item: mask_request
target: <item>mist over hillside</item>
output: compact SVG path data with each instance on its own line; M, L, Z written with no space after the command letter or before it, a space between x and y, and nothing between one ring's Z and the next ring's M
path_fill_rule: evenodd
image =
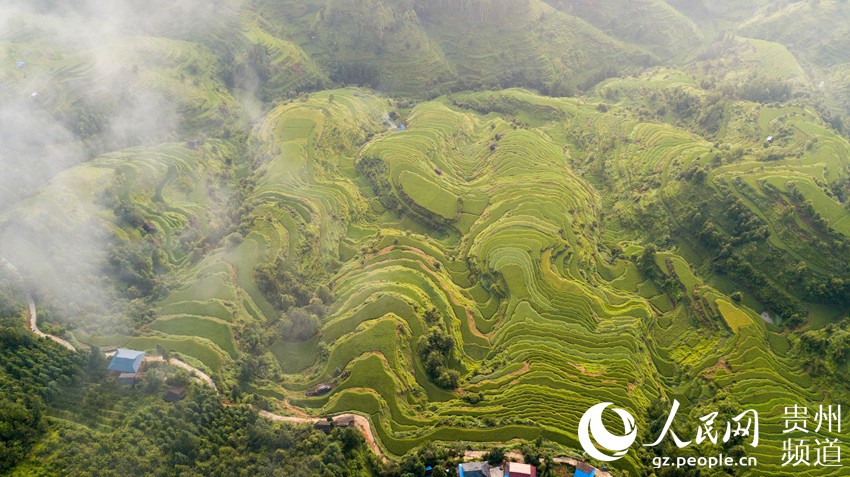
M266 475L423 475L427 466L453 469L466 451L516 451L547 476L584 462L617 475L686 475L652 467L655 458L722 454L757 458L757 468L689 469L702 475L783 475L783 408L839 404L847 392L850 276L850 3L843 1L328 0L8 1L0 3L0 257L14 266L0 268L0 331L11 366L0 365L0 423L10 423L0 436L0 473L96 475L237 475L225 453L244 457L242 471ZM642 442L653 442L674 401L681 403L679 435L693 437L700 417L718 408L726 418L751 409L762 415L762 444L752 447L740 439L689 446L635 447L608 464L583 450L577 424L590 407L607 401L632 414ZM215 391L192 384L186 406L169 411L157 396L168 380L155 372L132 390L118 387L104 375L101 348L132 348L175 359L213 379ZM163 427L146 443L152 452L103 470L103 460L75 459L75 440L111 456L107 443L159 412L184 433L174 440ZM289 424L352 413L370 424L323 436ZM38 310L38 326L79 350L72 353L26 332L28 293ZM204 429L201 407L246 440L235 440ZM285 425L258 424L257 408L284 416ZM798 475L842 475L841 468L796 468ZM102 400L140 404L137 411L102 406Z

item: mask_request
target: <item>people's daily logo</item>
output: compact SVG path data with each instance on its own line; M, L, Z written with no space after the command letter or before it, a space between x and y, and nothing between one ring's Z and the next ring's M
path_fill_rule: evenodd
M688 436L678 435L673 425L680 408L680 402L674 399L666 421L656 439L650 443L644 443L643 447L656 448L652 460L654 468L671 467L756 467L757 457L746 455L746 449L759 447L759 413L754 409L746 409L735 415L721 416L719 411L714 411L699 417L690 428L696 431ZM840 440L842 420L842 405L821 404L810 413L808 407L796 405L784 407L784 425L782 447L782 466L807 467L841 467L843 463L841 456L843 444ZM581 417L577 431L579 442L588 457L604 462L611 462L622 458L636 441L638 432L634 416L624 409L613 407L613 402L604 402L592 406ZM666 456L661 453L658 446L668 438L679 450L691 446L699 446L705 442L720 446L725 451L716 455L704 456L688 455ZM623 426L614 425L613 413L620 417ZM608 424L614 427L606 427L602 416L608 410ZM736 448L734 456L724 453L729 448Z
M609 431L603 422L602 413L614 403L606 402L595 405L586 411L580 421L578 431L579 441L585 451L589 456L598 460L608 462L616 460L624 456L637 437L637 430L634 417L626 410L619 408L612 408L612 411L619 415L622 420L624 429L623 435L617 435ZM604 449L607 453L600 449Z

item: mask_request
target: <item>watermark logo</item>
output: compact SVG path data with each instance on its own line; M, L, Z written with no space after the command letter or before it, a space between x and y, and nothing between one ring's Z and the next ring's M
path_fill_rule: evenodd
M626 410L619 408L611 409L622 418L624 429L624 435L615 435L608 431L603 422L602 413L614 403L604 402L593 406L585 412L580 421L578 429L579 441L586 453L591 457L601 461L609 462L614 461L624 456L637 437L637 430L634 417ZM599 447L603 448L612 454L602 452Z
M692 425L685 428L694 432L688 434L689 439L683 439L678 433L684 428L673 424L681 407L679 401L674 399L669 413L655 440L650 443L642 443L643 447L655 448L652 464L657 469L668 467L682 468L687 467L741 467L754 468L758 463L757 458L742 453L745 445L755 448L759 446L759 413L754 409L746 409L736 415L716 411L694 418ZM782 466L842 467L842 444L839 440L842 429L842 405L821 405L810 413L808 407L796 405L784 407L783 421ZM604 402L593 406L584 413L579 422L578 431L579 442L589 457L604 462L612 462L624 457L637 439L637 428L634 416L624 409L614 407L612 402ZM718 446L730 455L722 453L706 456L693 455L693 451L678 452L674 449L674 455L662 455L660 445L666 440L671 440L677 449L698 447L705 443ZM603 423L603 413L610 408L622 420L623 432L612 432Z

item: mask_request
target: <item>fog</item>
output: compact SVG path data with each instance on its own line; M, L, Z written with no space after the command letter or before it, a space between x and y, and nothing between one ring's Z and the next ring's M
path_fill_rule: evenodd
M235 16L237 2L166 1L41 1L5 1L0 7L0 157L0 255L18 267L42 306L51 305L57 319L109 328L108 322L114 321L116 332L128 331L123 319L129 305L104 277L111 237L100 200L80 192L77 178L62 171L101 155L126 148L186 140L195 134L186 124L190 102L201 86L173 65L184 57L170 58L167 41L190 40ZM201 47L209 58L215 58L206 45Z
M97 195L80 191L80 178L73 174L74 166L128 148L192 142L211 137L242 137L274 102L320 88L351 85L381 88L388 97L420 99L454 91L523 87L554 96L575 96L610 76L637 74L656 61L649 51L609 38L586 22L552 6L571 2L447 0L287 2L257 2L243 9L248 0L0 0L0 253L26 275L30 288L77 320L109 321L126 313L127 305L108 277L107 254L115 238L111 208ZM669 1L697 23L709 21L708 31L726 32L712 17L749 15L768 2L760 0L709 2ZM679 38L701 38L696 25L682 18ZM481 38L506 38L506 48L472 40L480 29ZM521 18L532 32L517 32L511 25ZM571 45L596 49L592 55L571 50ZM101 188L113 180L109 175L92 182ZM692 47L694 58L705 47L697 40ZM406 64L420 66L398 72ZM209 215L227 216L221 209Z

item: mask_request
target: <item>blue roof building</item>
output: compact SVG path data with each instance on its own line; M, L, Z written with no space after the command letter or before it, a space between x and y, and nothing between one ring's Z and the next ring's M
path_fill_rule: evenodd
M489 477L490 468L488 462L473 462L469 463L462 463L458 465L458 473L459 477Z
M145 354L143 351L138 351L118 348L108 366L108 371L116 373L137 373L141 367Z
M583 462L579 462L574 473L574 477L594 477L595 475L596 469L588 464Z

